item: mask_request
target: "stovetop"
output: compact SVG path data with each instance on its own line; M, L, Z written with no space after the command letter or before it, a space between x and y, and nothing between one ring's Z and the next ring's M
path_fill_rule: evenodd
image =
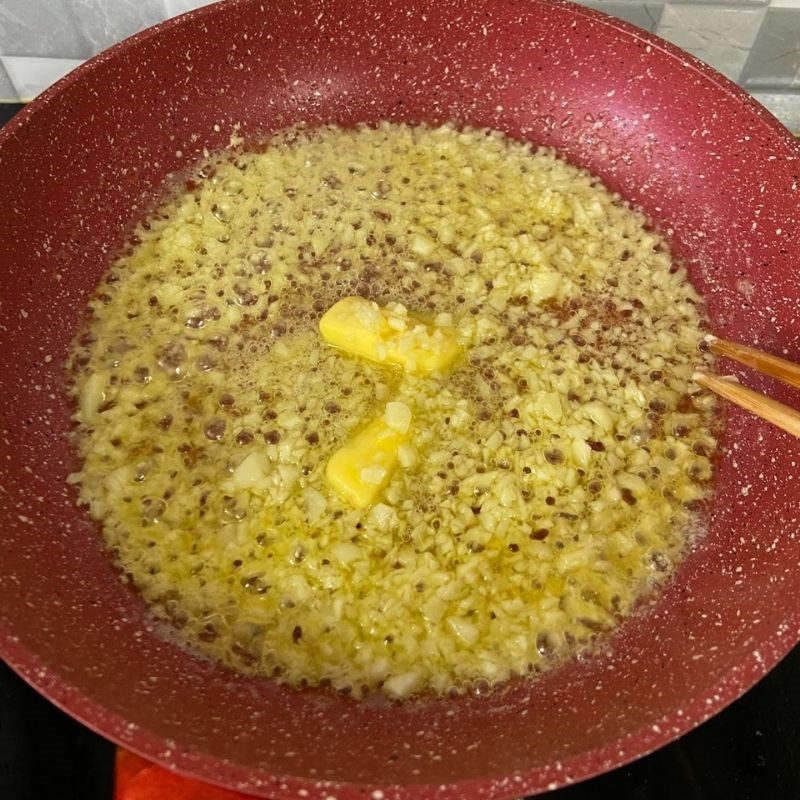
M650 755L606 775L548 794L548 800L594 800L608 797L617 800L800 800L800 645L761 682L730 707L689 734ZM114 746L68 717L45 700L0 662L0 800L112 800ZM20 107L0 104L0 126ZM13 180L13 176L0 175L0 179Z
M616 771L547 795L548 800L594 800L605 797L617 800L798 800L800 796L800 646L748 693L730 707L678 741ZM65 715L25 684L7 666L0 664L0 799L17 800L112 800L114 746Z

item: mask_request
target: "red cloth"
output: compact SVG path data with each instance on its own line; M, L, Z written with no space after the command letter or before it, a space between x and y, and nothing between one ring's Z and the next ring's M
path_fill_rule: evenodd
M123 749L118 749L116 759L115 788L115 800L253 800L250 796L237 792L212 786L193 779L183 777L173 773Z

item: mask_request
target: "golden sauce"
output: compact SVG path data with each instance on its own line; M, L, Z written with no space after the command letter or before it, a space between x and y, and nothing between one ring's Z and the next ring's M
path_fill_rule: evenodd
M703 332L701 302L661 237L647 229L644 218L588 174L494 132L382 124L377 128L284 131L259 152L217 156L137 230L138 243L114 263L91 304L90 325L74 347L81 494L123 569L159 617L173 623L189 645L240 670L276 676L293 685L327 685L356 694L379 688L393 696L469 689L537 670L592 646L674 569L698 526L697 508L710 493L713 400L690 382ZM419 317L454 330L463 355L446 370L419 375L327 346L317 327L324 312L344 297L361 295L383 304L399 302ZM388 402L400 399L414 411L407 445L376 503L355 509L325 481L326 463Z

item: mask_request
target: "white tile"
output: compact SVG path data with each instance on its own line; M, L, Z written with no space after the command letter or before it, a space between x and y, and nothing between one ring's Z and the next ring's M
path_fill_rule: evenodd
M756 91L752 93L753 97L763 105L787 127L796 134L800 136L800 92L777 92L773 93Z
M0 103L17 102L19 99L10 78L1 62L0 64Z
M82 60L39 57L0 56L0 61L5 69L18 96L24 102L29 101L46 88L82 63Z
M793 8L800 9L800 0L771 0L770 4L771 8Z
M678 5L720 5L739 8L751 6L766 6L770 4L770 0L671 0L672 3Z
M765 8L756 8L685 5L670 4L665 5L657 30L659 35L693 54L733 80L738 80L765 14Z
M740 77L740 83L749 89L774 90L800 90L800 9L780 8L770 7Z
M172 17L200 7L208 5L216 0L163 0L166 17Z
M652 33L656 30L660 17L662 8L661 4L656 2L625 2L625 0L578 0L582 4L626 21Z
M60 58L87 58L92 50L76 26L70 3L66 0L0 0L0 55L19 56L44 56Z
M71 6L77 26L94 54L127 37L162 20L165 14L162 0L91 0L72 0Z

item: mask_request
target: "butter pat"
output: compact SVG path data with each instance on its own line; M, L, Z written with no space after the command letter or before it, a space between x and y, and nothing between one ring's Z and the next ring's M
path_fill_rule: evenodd
M401 402L392 402L387 404L386 410L357 433L332 456L326 467L326 478L330 486L346 501L358 508L366 508L373 505L382 489L386 486L398 462L400 447L405 443L411 420L411 412L408 406Z
M391 303L384 307L361 297L347 297L338 302L327 311L319 323L320 331L326 342L348 353L382 364L395 364L412 373L426 373L447 369L458 356L460 350L453 327L429 325L410 314L402 304Z

